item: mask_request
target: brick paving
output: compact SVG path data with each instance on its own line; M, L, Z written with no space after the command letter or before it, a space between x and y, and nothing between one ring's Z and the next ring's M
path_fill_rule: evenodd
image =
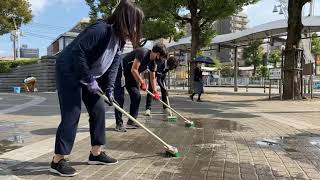
M317 107L320 102L319 100L297 102L283 101L285 102L261 100L266 96L228 94L229 95L218 94L204 95L203 99L209 100L202 103L191 102L185 95L176 95L171 101L178 111L195 121L196 129L185 128L181 119L176 123L162 122L163 116L155 115L151 118L141 117L139 120L170 144L176 146L182 155L178 158L167 158L161 152L161 144L141 129L135 130L130 130L126 133L115 133L111 128L107 128L107 153L120 160L117 165L109 166L88 166L86 162L88 158L90 139L86 138L77 142L70 157L71 164L78 170L79 175L72 178L63 178L52 175L47 171L52 152L48 153L30 161L9 167L12 174L22 179L108 179L155 179L159 180L190 179L204 179L208 180L223 179L263 180L298 179L320 179L320 134L317 118L320 114Z

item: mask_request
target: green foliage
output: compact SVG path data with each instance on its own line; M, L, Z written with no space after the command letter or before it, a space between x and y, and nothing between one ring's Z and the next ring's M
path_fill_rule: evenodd
M257 69L258 78L259 77L264 77L264 78L268 77L268 67L266 66L259 66Z
M220 73L222 77L233 77L234 75L233 66L231 65L223 65L222 64Z
M38 63L38 59L33 59L31 60L19 60L11 61L13 60L7 61L0 61L0 73L7 73L11 71L12 69L17 67L23 65L35 64Z
M196 44L194 51L195 52L201 48L208 45L215 34L213 30L213 22L219 19L225 18L241 10L243 6L244 6L258 2L260 0L204 0L200 1L178 0L136 0L137 4L142 8L145 14L145 18L143 30L143 37L147 40L155 40L161 38L168 38L177 40L183 36L184 34L183 30L186 24L191 24L191 32L196 36L191 42ZM110 9L115 6L116 0L107 1L105 0L85 0L91 9L90 16L96 18L100 12L101 13L107 16L111 13Z
M256 41L250 42L248 47L244 48L243 57L245 60L245 62L246 66L250 66L253 65L254 67L253 75L257 74L256 73L256 68L262 64L263 54L263 49L261 46L262 42L263 44L262 40L260 40Z
M21 27L22 24L26 24L32 20L32 15L30 7L30 3L26 0L1 0L0 5L0 35L2 35L10 32L10 31L15 29L15 27L14 20L15 20L17 28Z
M218 58L214 58L213 61L212 67L216 67L219 71L220 70L222 69L222 65L220 60Z
M117 1L119 0L85 0L87 5L88 5L90 9L89 16L91 20L91 22L95 22L98 18L98 15L101 14L102 14L102 17L107 17L111 15L112 11L117 4Z
M319 55L320 53L320 38L318 37L316 36L318 36L317 33L313 33L315 34L312 34L312 50L311 50L314 55Z
M275 64L274 65L274 67L277 67L277 64L281 62L281 51L279 49L275 49L271 51L269 58L269 63Z

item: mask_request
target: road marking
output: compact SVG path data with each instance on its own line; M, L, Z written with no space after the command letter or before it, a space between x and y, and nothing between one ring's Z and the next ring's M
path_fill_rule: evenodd
M23 96L27 97L32 98L32 100L26 103L21 104L12 106L12 107L6 109L0 110L0 115L5 114L6 114L22 110L28 108L32 106L34 106L43 102L47 99L46 98L38 96L24 95L14 95L17 96Z
M41 141L36 143L31 144L15 150L5 153L1 155L0 156L1 165L0 170L5 170L11 166L13 166L19 164L23 162L29 161L36 158L54 151L55 137L53 137ZM86 138L90 137L90 133L88 132L78 132L74 143L76 143ZM114 120L112 119L106 119L106 127L110 127L114 125ZM6 179L21 179L14 175L9 175L4 177ZM85 126L79 128L88 128L89 126L87 125Z

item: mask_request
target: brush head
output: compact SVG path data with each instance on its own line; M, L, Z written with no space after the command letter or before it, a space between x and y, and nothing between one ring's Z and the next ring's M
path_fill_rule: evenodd
M189 122L185 122L185 127L191 128L195 128L194 122L192 121L187 121Z
M180 157L180 153L176 147L172 146L167 146L169 147L165 146L164 148L165 150L165 155L169 157Z
M173 116L167 116L166 120L165 118L164 121L169 122L176 122L177 121L177 117Z

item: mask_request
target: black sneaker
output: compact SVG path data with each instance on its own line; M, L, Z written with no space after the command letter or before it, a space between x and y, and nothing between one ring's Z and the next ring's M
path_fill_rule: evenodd
M118 125L117 123L115 130L115 131L120 132L127 132L126 128L122 125L124 124L120 124Z
M191 95L189 96L192 101L193 101L193 96Z
M60 175L58 176L68 177L72 177L78 174L75 169L70 166L68 162L64 159L61 159L58 163L54 163L52 160L51 164L51 168L48 170L52 173Z
M104 151L103 151L97 156L93 156L93 155L90 151L90 154L88 164L91 165L111 165L119 163L117 162L119 161L115 159L106 155Z
M128 121L127 122L126 128L129 129L136 129L140 127L139 125L134 122L130 120Z

